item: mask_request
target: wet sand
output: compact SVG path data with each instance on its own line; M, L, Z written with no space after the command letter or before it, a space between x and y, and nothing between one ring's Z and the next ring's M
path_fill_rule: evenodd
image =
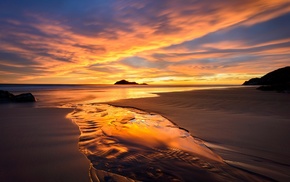
M134 107L150 112L154 112L160 114L188 131L194 136L201 138L211 149L222 157L228 164L281 181L290 181L290 150L288 146L290 142L290 115L289 111L290 105L290 95L272 92L262 92L250 87L245 88L206 90L183 92L161 93L160 97L148 98L130 99L111 102L112 105ZM0 125L1 129L0 136L1 147L0 154L0 181L89 181L89 172L94 175L89 169L89 162L86 158L78 149L78 141L80 133L77 126L65 117L73 109L45 108L15 107L11 108L1 105L0 111L1 119Z
M192 181L193 178L197 181L273 181L263 176L251 174L226 164L218 155L207 148L201 140L193 137L185 130L179 127L160 115L136 109L124 107L116 107L105 104L82 104L77 106L73 112L67 116L80 126L81 135L79 144L81 152L85 154L91 162L94 168L90 171L92 175L96 177L94 181L131 181L135 180L140 181Z
M40 181L44 182L61 181L67 181L84 182L89 181L89 168L90 164L84 155L79 152L78 147L78 142L79 134L78 126L64 117L73 110L69 109L49 108L31 108L23 107L22 109L21 104L14 108L9 108L4 105L1 105L0 113L1 117L0 128L1 128L0 137L1 148L0 153L0 159L1 163L0 168L0 181L10 182L27 181L33 182Z
M198 137L205 141L207 145L222 157L228 164L266 176L279 181L290 181L290 149L288 145L290 142L290 115L289 111L290 105L290 95L280 93L259 91L252 87L246 88L239 88L182 92L166 93L159 94L160 97L121 100L109 103L116 106L122 106L133 107L160 114L177 124L177 125L186 129L193 135Z

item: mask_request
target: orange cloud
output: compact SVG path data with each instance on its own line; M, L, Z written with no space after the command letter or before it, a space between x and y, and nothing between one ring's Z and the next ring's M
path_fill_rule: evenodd
M228 49L232 47L250 48L242 42L223 41L217 44L206 44L193 52L183 48L168 51L162 48L196 39L212 32L242 24L248 26L274 18L290 11L290 5L288 0L255 0L238 1L201 1L195 2L181 1L152 2L151 6L149 2L134 2L126 3L119 1L112 5L116 13L116 23L128 25L128 29L118 29L118 25L112 25L108 22L91 21L86 24L87 26L100 25L105 31L96 31L96 34L88 34L76 31L72 24L60 19L51 19L32 12L25 15L34 21L22 23L18 21L9 19L8 22L14 26L26 26L38 32L28 31L15 31L7 32L1 37L14 36L16 43L6 42L0 45L0 50L15 54L19 54L24 58L33 62L30 66L38 71L46 70L42 73L38 72L27 76L23 76L17 80L28 82L37 82L46 81L53 82L57 78L64 82L81 83L110 83L118 77L141 79L145 77L152 80L158 81L158 77L171 77L178 78L178 74L191 76L193 72L198 73L203 71L203 67L188 65L172 65L168 67L167 73L160 73L160 69L154 68L144 68L134 69L118 62L124 58L137 55L141 55L151 61L159 61L151 54L156 53L164 54L162 58L170 62L178 62L182 60L210 58L215 57L232 57L232 52L207 52L205 48L221 48ZM87 68L95 64L103 64L119 71L115 73L90 70ZM289 52L289 48L274 48L270 50L260 50L258 54L281 54ZM219 71L208 68L205 72L213 74ZM158 11L153 8L154 3L161 4ZM11 63L10 66L15 67L20 65Z

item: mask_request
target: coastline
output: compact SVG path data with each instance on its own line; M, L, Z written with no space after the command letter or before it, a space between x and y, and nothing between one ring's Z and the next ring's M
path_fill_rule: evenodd
M68 119L65 118L68 113L72 111L72 109L55 108L42 108L22 107L20 103L17 107L11 108L1 105L0 116L1 114L1 120L0 124L1 128L0 137L1 146L0 157L1 164L0 171L0 177L1 181L42 181L46 182L57 181L73 181L77 182L82 181L90 181L89 176L89 170L90 164L86 157L78 151L78 145L79 131L77 126Z
M288 129L290 116L288 112L290 101L289 95L272 92L261 92L252 87L239 88L198 90L178 92L158 93L159 97L142 98L118 100L113 102L104 103L122 107L132 107L159 114L188 131L194 136L203 140L208 147L223 158L226 163L232 166L280 181L286 181L290 179L289 169L290 163L290 151L284 144L290 142ZM3 117L1 137L1 141L5 150L1 150L1 161L3 161L0 177L7 181L18 181L22 180L31 181L89 181L90 161L78 150L80 133L78 126L66 117L68 113L72 113L73 109L61 108L36 108L19 106L11 108L2 105L0 113Z
M290 142L290 136L289 132L290 122L290 115L288 111L290 107L290 99L288 94L284 94L273 92L261 92L252 87L244 87L240 88L200 90L181 92L161 93L158 97L150 98L128 99L111 102L109 104L122 107L132 107L151 112L158 113L172 121L180 127L184 128L189 131L192 135L201 138L211 149L222 157L227 163L236 167L269 177L279 181L286 181L290 179L289 167L290 165L290 151L284 144Z

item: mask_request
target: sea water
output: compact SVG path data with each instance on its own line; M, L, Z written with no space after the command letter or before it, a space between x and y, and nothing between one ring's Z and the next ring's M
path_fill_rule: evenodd
M168 92L185 91L218 88L237 87L233 85L88 85L50 84L0 84L0 90L5 90L13 93L14 94L19 94L23 93L30 92L36 97L37 101L34 105L37 107L39 106L52 107L61 106L66 104L89 103L101 103L123 99L138 98L153 97L157 97L159 92L160 93Z

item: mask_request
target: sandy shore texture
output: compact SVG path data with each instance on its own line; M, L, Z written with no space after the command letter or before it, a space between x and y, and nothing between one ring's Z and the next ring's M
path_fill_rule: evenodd
M74 124L68 119L65 118L66 114L72 111L71 109L47 108L29 108L25 107L9 108L1 105L0 112L1 119L0 126L1 130L0 135L1 150L0 151L0 181L11 182L27 181L32 182L48 182L57 181L84 182L89 181L89 168L90 164L86 157L78 151L78 140L79 134L78 126Z
M160 97L150 98L128 99L109 103L116 106L123 106L134 107L148 111L158 113L164 116L183 128L187 129L192 135L200 138L205 141L208 146L217 153L229 164L256 173L266 176L279 181L290 181L290 146L289 148L290 140L290 95L281 93L259 91L252 87L239 88L208 90L191 91L185 92L161 93Z

